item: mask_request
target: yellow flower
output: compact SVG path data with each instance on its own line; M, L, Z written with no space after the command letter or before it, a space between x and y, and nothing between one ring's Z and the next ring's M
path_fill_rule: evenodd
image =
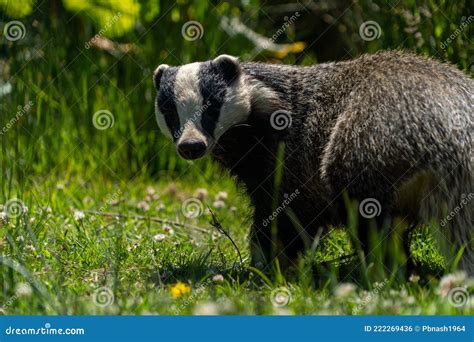
M179 281L174 285L172 286L170 290L172 297L176 299L183 295L191 292L191 287Z

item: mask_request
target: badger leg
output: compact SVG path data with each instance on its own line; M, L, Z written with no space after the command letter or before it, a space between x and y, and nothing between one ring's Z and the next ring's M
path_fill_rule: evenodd
M290 266L294 265L299 252L304 251L304 246L302 241L299 237L289 218L284 213L274 216L270 210L262 210L261 206L256 206L254 217L254 222L251 228L250 235L250 242L251 262L253 266L269 272L273 261L278 260L281 266ZM273 224L277 224L275 234L272 234Z

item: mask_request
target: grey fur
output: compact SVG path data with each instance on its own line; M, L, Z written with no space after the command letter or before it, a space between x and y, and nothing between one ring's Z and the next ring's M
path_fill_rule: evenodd
M472 250L472 225L473 203L465 200L466 196L470 199L473 192L473 172L474 82L453 66L411 54L396 51L365 55L350 61L303 67L238 62L235 77L247 86L251 95L251 110L243 125L228 129L212 149L212 156L244 183L255 207L254 220L251 236L253 259L268 262L271 254L270 226L261 225L273 212L273 174L278 143L285 142L284 178L279 191L278 203L284 201L283 194L300 193L288 205L310 237L320 228L345 223L347 210L342 199L344 192L360 202L368 198L375 198L380 202L382 211L378 218L379 223L398 215L414 225L436 221L446 228L444 232L455 249L465 248L459 267L470 273L474 272L474 258ZM302 234L285 212L278 215L278 232L284 255L292 260L303 247ZM270 123L271 116L277 109L291 113L291 126L283 130L275 130ZM367 225L362 221L359 232L362 243L367 248Z

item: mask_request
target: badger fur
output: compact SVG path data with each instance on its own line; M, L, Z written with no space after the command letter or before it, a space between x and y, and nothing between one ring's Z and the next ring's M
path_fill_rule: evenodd
M412 226L435 223L442 228L442 236L454 252L463 251L460 268L472 273L474 268L472 231L473 197L473 142L474 82L452 66L411 54L397 51L362 56L354 60L303 67L240 62L234 56L222 55L213 60L175 67L160 65L154 73L154 83L157 90L156 115L161 131L172 139L180 155L186 159L196 159L209 154L243 183L255 209L250 235L252 262L268 264L273 256L272 251L278 246L278 257L293 260L304 248L304 237L313 237L322 228L347 223L346 197L361 203L372 201L376 204L376 221L379 225L395 217L400 217ZM368 254L368 228L371 218L361 212L358 231L360 242ZM284 171L281 182L276 190L275 171L279 167ZM276 219L278 241L272 238L271 227ZM284 143L284 160L277 159L278 149Z

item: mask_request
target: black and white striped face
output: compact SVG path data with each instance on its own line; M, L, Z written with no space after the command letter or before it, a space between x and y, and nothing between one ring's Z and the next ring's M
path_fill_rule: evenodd
M246 121L250 112L250 91L246 85L237 59L227 55L222 55L211 61L194 63L176 67L172 67L164 64L159 66L154 73L154 83L157 91L156 106L156 114L159 127L164 134L173 140L179 154L185 159L197 159L210 152L218 140L230 127Z

